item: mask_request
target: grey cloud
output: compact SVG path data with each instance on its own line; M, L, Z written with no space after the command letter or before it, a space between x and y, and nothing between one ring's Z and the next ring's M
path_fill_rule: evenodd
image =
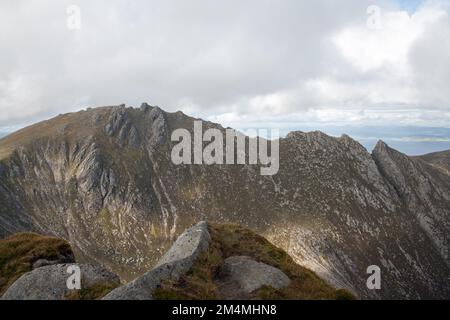
M279 91L302 79L306 79L324 71L327 51L324 41L336 27L364 13L364 1L352 0L338 6L332 1L317 1L310 3L295 1L229 1L218 4L210 1L95 1L42 1L33 3L21 1L1 4L1 40L7 48L0 59L1 77L1 108L13 108L26 111L22 114L10 113L0 119L4 124L45 110L52 111L82 106L79 101L95 105L124 102L135 104L147 99L169 108L178 108L180 103L189 101L203 110L230 104L244 97ZM73 3L79 5L82 13L82 30L71 32L65 28L67 6ZM30 95L30 99L16 99L9 84L15 81L19 89Z
M378 108L371 99L371 93L389 89L390 83L383 85L389 77L381 69L370 73L361 73L345 60L331 40L342 29L365 24L367 7L372 1L351 0L343 1L236 1L135 1L116 0L92 1L59 1L43 0L38 2L18 1L0 3L0 111L0 127L17 124L84 107L124 103L137 106L144 100L170 110L183 109L196 115L247 114L259 111L286 117L290 114L330 107L343 110L356 106L369 110ZM69 31L66 27L66 7L71 4L79 5L82 13L82 28L78 31ZM336 98L331 92L325 95L309 84L322 79L331 79L337 93L348 92L348 96ZM427 53L417 49L412 59L419 74L424 74L421 68L427 68ZM424 100L434 101L443 94L440 89L431 97L415 92ZM392 0L379 3L387 8L392 7ZM442 60L448 66L444 51L436 60ZM425 41L440 41L425 34ZM449 84L445 73L439 80ZM393 90L402 84L393 81Z

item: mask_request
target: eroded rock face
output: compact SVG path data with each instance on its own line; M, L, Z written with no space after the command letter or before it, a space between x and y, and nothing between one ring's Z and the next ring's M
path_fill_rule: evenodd
M246 256L233 256L225 259L221 272L221 283L219 287L222 296L227 299L245 298L249 294L265 286L274 287L272 288L280 289L288 286L291 282L288 276L279 269L260 262L258 262Z
M379 141L374 150L373 155L384 175L394 187L408 211L416 218L420 225L432 241L444 260L450 265L450 258L449 254L450 244L450 192L450 178L446 173L436 169L420 159L414 159L388 147L385 143Z
M67 284L67 280L71 274L67 272L68 268L75 264L59 264L41 267L34 270L23 275L11 285L1 298L5 300L64 300L73 290L68 289ZM94 285L116 283L120 281L118 277L104 268L96 266L83 264L79 265L81 272L81 288L88 288Z
M49 233L68 239L73 246L78 261L103 264L126 280L132 280L154 266L180 233L197 221L205 220L236 223L255 230L289 253L300 264L304 265L335 286L347 288L364 298L450 298L448 252L450 194L449 177L439 169L420 161L379 148L371 155L360 144L349 137L334 138L319 132L293 132L280 141L280 170L276 176L260 176L260 167L245 165L173 165L170 157L173 144L170 140L171 131L182 127L192 133L194 119L180 113L168 113L144 103L138 110L122 106L98 108L61 116L25 129L0 140L0 236L27 230ZM383 276L382 290L370 290L366 287L367 267L374 264L380 266ZM204 126L224 130L219 125L204 122Z

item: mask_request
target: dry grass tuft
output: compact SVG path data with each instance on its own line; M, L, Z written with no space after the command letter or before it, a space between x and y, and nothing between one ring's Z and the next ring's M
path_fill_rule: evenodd
M118 287L121 284L118 282L103 282L101 283L97 283L87 288L83 288L79 290L72 291L71 293L65 296L65 300L98 300L102 298L114 289Z
M58 238L31 233L18 233L7 238L0 240L0 297L9 286L23 274L32 270L32 266L34 262L40 259L55 260L62 256L67 257L73 257L73 253L69 244L65 241Z

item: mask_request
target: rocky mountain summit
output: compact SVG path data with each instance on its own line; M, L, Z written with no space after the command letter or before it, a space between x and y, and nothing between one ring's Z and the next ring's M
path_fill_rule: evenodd
M144 103L139 109L122 106L103 107L62 115L20 130L0 140L0 238L21 231L32 231L59 236L70 241L78 261L103 265L127 281L134 279L152 268L173 243L178 235L191 225L202 220L243 225L264 236L290 254L296 262L307 267L337 287L348 289L362 298L399 298L404 299L435 298L450 299L449 233L450 229L450 177L446 167L445 156L408 157L379 142L372 154L349 136L334 138L319 132L293 132L280 140L280 171L274 176L260 176L259 165L174 165L171 160L171 132L181 127L192 133L194 120L180 112L170 113ZM380 290L368 290L366 267L376 264L381 268L382 286ZM204 127L225 130L217 124L204 122Z

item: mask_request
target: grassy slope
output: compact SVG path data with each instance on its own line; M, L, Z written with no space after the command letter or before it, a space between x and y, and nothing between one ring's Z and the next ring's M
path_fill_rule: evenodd
M224 260L228 257L238 255L246 255L256 260L281 269L292 281L288 287L278 290L273 288L265 287L252 293L252 299L291 299L295 300L316 299L355 299L350 293L344 290L337 290L326 283L311 271L296 264L287 253L273 245L264 238L247 229L233 225L224 225L210 224L210 232L213 239L209 250L201 255L190 272L176 282L167 282L153 294L156 299L221 299L216 280Z
M85 138L96 133L99 128L103 128L105 122L111 111L111 107L101 107L87 111L83 110L79 112L63 114L48 120L42 121L19 130L0 139L0 160L8 158L12 152L20 147L26 148L32 146L37 143L43 143L44 145L50 140L54 140L60 142L66 141L70 142L77 141L81 141ZM97 125L92 124L92 118L95 113L100 119Z
M62 239L31 233L18 233L0 241L0 296L23 274L32 270L32 266L34 262L40 259L55 260L60 256L73 257L73 253L69 243ZM86 288L72 292L65 298L71 300L86 300L99 299L118 286L121 283L111 282L100 282Z
M44 236L33 233L18 233L0 241L0 297L9 286L23 274L32 270L32 266L34 262L40 259L54 260L61 256L73 256L70 245L65 241L59 238Z
M96 300L100 299L114 289L118 287L121 283L111 282L105 282L101 283L97 283L87 288L82 288L79 290L75 290L65 296L65 300Z

